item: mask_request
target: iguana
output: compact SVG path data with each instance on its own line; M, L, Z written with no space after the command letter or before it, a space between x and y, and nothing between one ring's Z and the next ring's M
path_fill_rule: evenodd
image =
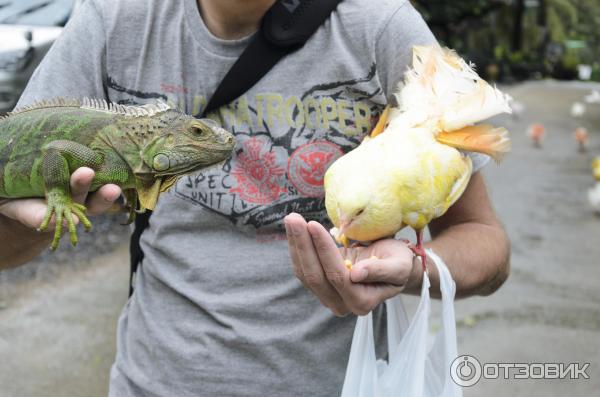
M78 168L84 166L94 170L95 174L90 191L95 191L102 185L110 183L120 186L130 207L129 222L133 221L136 212L154 208L159 194L172 186L182 175L222 161L229 157L235 144L233 136L209 119L196 119L172 108L162 102L140 106L128 106L92 99L79 100L58 98L41 102L18 109L0 118L0 198L46 197L48 208L39 230L46 230L54 214L56 223L51 249L57 248L62 232L63 219L67 224L72 244L76 246L77 236L73 215L77 216L87 231L91 228L91 223L85 214L86 207L71 200L70 175Z

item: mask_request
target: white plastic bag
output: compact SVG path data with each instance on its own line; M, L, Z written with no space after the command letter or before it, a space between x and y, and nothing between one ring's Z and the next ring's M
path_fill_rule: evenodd
M389 361L376 360L372 319L371 313L358 318L354 333L349 360L341 397L455 397L462 396L462 389L451 380L450 373L451 362L457 357L457 348L455 318L453 303L455 292L455 284L446 266L440 258L429 249L426 254L432 259L439 271L443 310L442 319L442 329L437 333L431 350L427 350L430 310L429 278L424 275L420 302L411 323L399 295L387 301L387 322Z

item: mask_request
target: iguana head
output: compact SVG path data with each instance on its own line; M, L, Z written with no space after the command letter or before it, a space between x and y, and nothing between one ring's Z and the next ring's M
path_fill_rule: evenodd
M234 136L222 128L214 121L210 119L197 119L174 110L169 110L157 115L158 119L153 123L149 123L150 130L145 135L149 137L140 148L140 155L142 163L134 171L139 199L143 207L153 210L159 193L167 190L183 175L226 160L231 154L235 144Z
M210 119L198 119L179 113L177 119L172 119L157 129L156 135L141 149L141 158L149 168L154 177L167 177L185 174L222 161L230 156L235 143L233 135L222 128L214 121Z

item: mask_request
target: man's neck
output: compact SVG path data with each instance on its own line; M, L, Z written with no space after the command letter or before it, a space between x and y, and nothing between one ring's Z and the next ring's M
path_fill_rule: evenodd
M217 37L230 40L244 37L256 31L266 11L274 4L275 0L197 0L198 6L204 22L211 33Z

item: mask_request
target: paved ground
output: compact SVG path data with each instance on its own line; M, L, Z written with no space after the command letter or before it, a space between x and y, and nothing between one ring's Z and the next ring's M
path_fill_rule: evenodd
M458 331L460 352L474 355L483 362L516 362L523 363L556 362L590 362L589 380L483 381L466 392L466 396L530 396L534 395L557 396L593 396L600 388L600 291L597 285L600 278L600 217L595 217L587 206L586 191L594 182L589 169L592 154L600 155L600 105L589 106L588 115L582 123L589 129L596 125L589 152L582 154L577 152L572 133L578 123L569 116L570 104L589 91L575 88L571 85L551 83L530 83L507 90L528 108L519 121L505 123L512 131L513 151L500 167L488 166L486 172L497 211L505 223L513 244L512 271L508 282L492 297L464 300L457 304L457 313L463 325ZM542 121L546 127L547 136L542 149L534 149L523 132L532 121Z
M595 105L582 122L589 130L595 124L596 130L589 153L579 154L571 134L577 124L569 115L570 104L588 92L589 86L546 82L525 84L506 89L528 108L519 120L504 117L497 121L511 130L514 144L513 151L501 166L489 165L485 171L497 210L505 223L513 242L512 271L509 281L492 297L470 299L457 302L459 352L473 355L483 362L562 362L590 362L589 380L482 380L475 386L464 391L466 396L593 396L600 387L600 293L597 285L600 278L600 217L595 217L586 206L585 191L592 183L589 165L592 154L600 154L600 105ZM93 238L88 237L88 250L99 254L117 246L116 252L90 261L80 258L77 265L47 265L48 261L61 262L74 251L64 250L53 259L47 256L36 264L0 274L0 397L55 396L105 396L108 371L114 355L114 329L120 309L126 300L128 271L126 247L118 242L126 234L124 227L108 242L106 233L100 233L101 244L92 244ZM525 129L532 121L543 121L547 129L547 138L542 149L533 149L525 135Z
M127 286L129 274L128 253L126 245L121 245L113 254L101 256L76 268L68 266L53 276L46 275L21 284L19 290L0 294L0 387L0 397L83 397L106 396L108 389L108 371L114 358L115 344L115 332L118 315L127 298ZM9 282L5 279L1 289Z

